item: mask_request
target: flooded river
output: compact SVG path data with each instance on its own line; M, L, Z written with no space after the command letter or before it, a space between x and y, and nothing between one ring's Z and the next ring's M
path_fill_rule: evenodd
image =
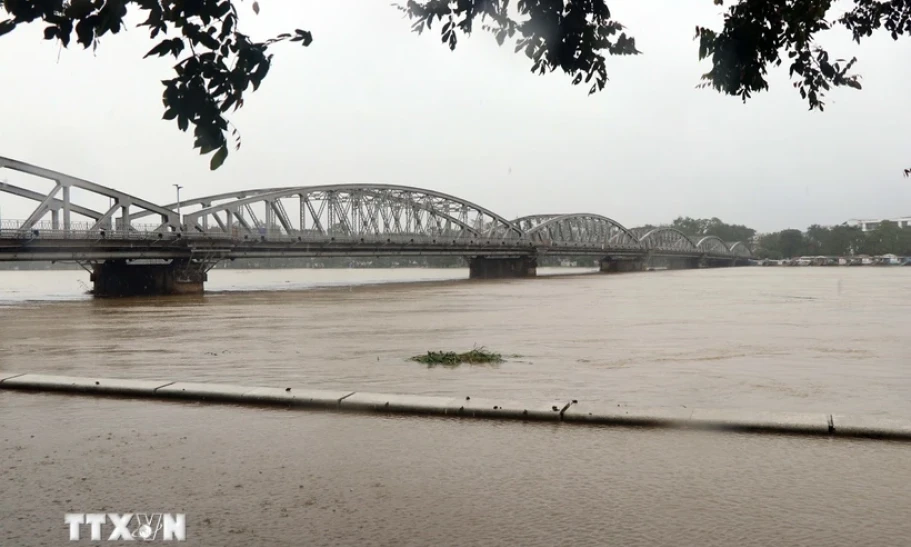
M883 442L586 427L551 424L365 416L0 392L0 453L3 457L0 504L0 546L118 545L114 542L69 542L64 512L169 512L186 514L186 547L313 546L504 547L601 546L646 547L858 547L906 547L911 534L908 445Z
M528 280L468 281L466 270L212 270L206 296L152 299L92 300L84 293L85 272L0 272L0 371L224 382L446 395L510 394L515 397L598 399L626 405L727 407L911 415L911 342L907 336L911 295L911 268L740 268L605 275L545 276ZM427 367L406 359L429 350L468 350L477 345L505 355L506 362L495 366Z
M69 542L64 512L186 513L188 546L306 545L311 546L540 546L562 545L687 546L904 546L911 535L908 445L884 442L405 417L385 417L0 391L0 546L109 544L89 541ZM0 272L0 372L32 372L434 394L603 400L629 406L689 406L911 416L911 343L907 340L911 268L742 268L607 275L550 275L528 280L468 281L466 270L214 270L205 297L92 301L84 292L88 275L82 272ZM428 350L464 350L482 345L507 357L496 366L428 367L406 359Z

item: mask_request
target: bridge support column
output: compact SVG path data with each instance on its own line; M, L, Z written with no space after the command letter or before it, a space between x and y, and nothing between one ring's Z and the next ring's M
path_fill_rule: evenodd
M622 259L608 257L604 257L600 263L600 271L607 273L614 273L640 271L645 271L646 263L642 258Z
M696 269L700 267L700 258L675 257L665 259L667 262L667 267L669 270L692 269Z
M470 279L528 278L536 276L537 261L536 257L490 257L479 256L469 258Z
M722 259L704 258L700 261L699 268L711 268L730 267L735 265L735 261L728 259Z
M199 294L204 293L204 284L207 279L207 273L203 270L191 267L190 262L183 260L176 260L166 264L129 264L123 260L109 260L95 266L90 278L93 283L93 295L97 297L148 296Z

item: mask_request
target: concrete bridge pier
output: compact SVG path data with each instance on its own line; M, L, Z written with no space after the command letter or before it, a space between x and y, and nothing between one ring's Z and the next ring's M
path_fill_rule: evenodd
M646 262L641 258L624 258L604 257L600 263L600 271L606 273L616 273L625 272L644 271L646 267Z
M91 278L93 285L93 295L97 297L148 296L200 294L204 293L204 284L207 279L207 273L202 269L193 267L188 260L176 260L163 264L130 264L123 260L108 260L94 266Z
M667 269L671 270L692 269L696 269L700 267L700 258L680 257L670 257L663 260Z
M730 259L722 259L704 258L700 260L699 265L700 268L711 268L730 267L735 265L734 261Z
M493 257L477 256L469 258L470 279L495 279L536 277L537 258L533 256L515 257Z

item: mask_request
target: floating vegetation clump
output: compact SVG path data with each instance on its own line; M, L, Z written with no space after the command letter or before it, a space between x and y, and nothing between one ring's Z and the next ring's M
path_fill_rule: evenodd
M450 351L428 351L426 354L413 357L410 360L429 365L457 366L464 363L473 364L482 364L499 363L503 362L502 354L490 352L482 348L475 348L470 351L461 353Z

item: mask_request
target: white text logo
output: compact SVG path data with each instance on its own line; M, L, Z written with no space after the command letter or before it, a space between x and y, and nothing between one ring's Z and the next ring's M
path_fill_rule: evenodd
M74 542L83 538L82 532L86 526L89 532L89 539L96 541L104 539L111 541L121 540L130 541L134 540L151 541L158 539L165 541L184 541L186 537L186 521L185 514L156 513L127 513L123 514L109 513L67 513L64 520L69 526L69 539Z

